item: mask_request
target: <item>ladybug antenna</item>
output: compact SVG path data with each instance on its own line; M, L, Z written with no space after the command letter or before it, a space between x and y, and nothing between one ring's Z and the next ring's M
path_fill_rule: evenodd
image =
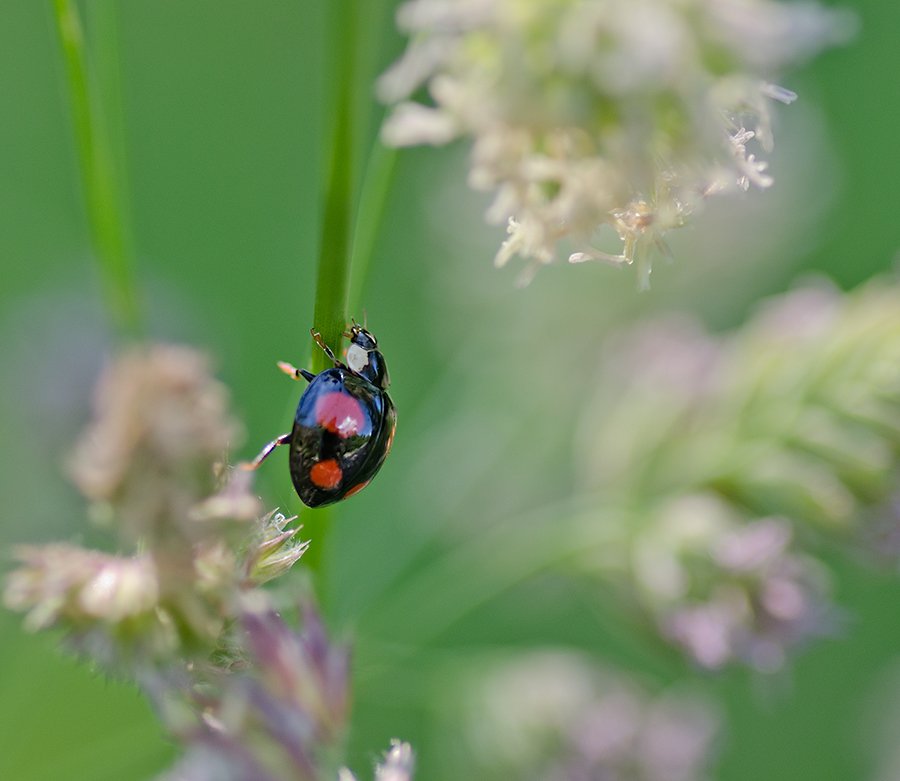
M363 328L367 330L367 310L365 307L364 310L363 314L364 314Z

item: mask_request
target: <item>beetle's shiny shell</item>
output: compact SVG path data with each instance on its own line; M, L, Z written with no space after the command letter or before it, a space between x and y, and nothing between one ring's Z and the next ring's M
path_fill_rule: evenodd
M295 489L303 502L310 507L318 507L336 502L362 489L376 474L390 450L396 425L396 411L386 391L346 368L341 366L326 370L315 376L301 397L297 408L290 444L290 472Z

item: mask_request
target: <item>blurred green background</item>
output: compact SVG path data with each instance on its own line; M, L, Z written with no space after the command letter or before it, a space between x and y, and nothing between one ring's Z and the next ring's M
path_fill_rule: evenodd
M598 266L554 266L520 291L513 270L495 271L490 263L503 231L483 225L484 199L465 188L465 148L406 150L400 155L361 303L389 361L400 422L394 452L377 482L338 511L326 555L328 620L337 635L355 641L355 704L348 759L361 778L392 736L411 741L420 755L420 779L447 779L443 755L451 745L443 698L454 666L485 652L550 644L585 649L657 684L677 679L686 669L595 621L587 588L542 575L498 595L491 592L491 525L565 496L572 485L571 437L579 421L578 385L591 381L603 332L653 312L694 311L716 330L738 325L761 297L782 291L805 273L821 273L847 288L892 267L899 244L900 103L896 88L900 6L880 0L854 0L862 30L854 45L830 52L782 83L802 96L794 107L779 110L773 191L718 205L672 241L676 262L656 269L649 293L637 294L633 275ZM153 337L201 345L212 353L247 427L246 443L235 443L235 458L247 457L289 425L298 390L273 368L276 360L308 361L331 73L325 44L327 0L132 0L121 4L122 76L130 191L140 286ZM91 254L62 66L49 1L1 0L0 10L0 318L1 550L19 542L91 538L81 501L63 477L66 454L88 411L90 388L111 342ZM874 778L884 726L885 690L900 657L900 581L836 553L837 598L848 611L841 635L802 654L789 673L764 681L739 671L697 681L701 688L721 699L728 726L716 776L727 781ZM0 611L0 779L150 779L176 755L138 692L58 653L61 637L25 635L18 617ZM402 51L390 1L361 2L357 142L360 157L370 152L380 116L371 95L371 81ZM298 511L284 460L276 455L259 474L258 489L273 506ZM479 553L452 566L433 567L457 549ZM569 393L557 396L553 380L565 373ZM317 519L301 516L314 539Z

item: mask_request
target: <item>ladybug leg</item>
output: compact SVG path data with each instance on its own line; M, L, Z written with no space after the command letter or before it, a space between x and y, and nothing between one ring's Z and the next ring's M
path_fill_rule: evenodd
M293 379L298 380L302 378L309 382L316 376L312 373L304 369L298 369L289 363L281 361L277 363L278 368Z
M324 341L320 333L313 328L311 331L312 338L316 343L325 353L330 360L337 366L343 366L342 362L339 361L329 346Z
M291 439L291 433L286 433L269 442L260 452L252 462L243 462L238 465L242 470L249 471L256 470L269 455L279 446L289 444Z

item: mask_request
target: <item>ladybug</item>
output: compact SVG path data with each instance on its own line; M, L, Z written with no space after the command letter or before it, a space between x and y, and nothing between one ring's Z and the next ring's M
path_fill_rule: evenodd
M389 377L384 357L378 349L375 337L363 327L354 322L346 335L350 340L345 364L338 360L317 331L311 330L312 336L335 366L315 375L284 362L278 362L278 368L295 379L304 379L309 383L298 403L292 431L268 443L253 461L240 465L245 469L255 470L278 446L289 445L289 468L294 487L301 500L309 507L319 507L337 502L362 490L380 469L391 447L396 427L396 410L388 394Z

